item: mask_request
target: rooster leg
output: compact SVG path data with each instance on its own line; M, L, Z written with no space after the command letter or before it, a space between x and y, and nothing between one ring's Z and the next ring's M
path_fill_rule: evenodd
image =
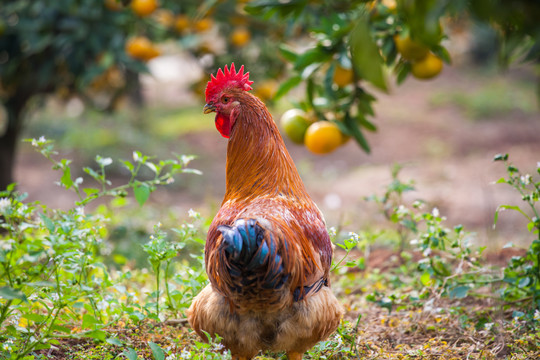
M296 352L288 352L287 354L288 360L302 360L302 358L303 354Z

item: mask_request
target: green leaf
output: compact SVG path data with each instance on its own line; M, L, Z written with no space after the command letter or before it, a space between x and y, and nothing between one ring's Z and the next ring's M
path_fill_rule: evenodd
M89 328L96 324L99 324L99 321L89 314L85 314L84 316L83 314L83 319L82 328L85 329Z
M157 360L163 360L165 359L165 355L163 350L155 343L151 342L148 343L152 351L154 359Z
M153 163L148 161L145 164L149 169L157 175L159 175L160 169L160 168Z
M60 325L53 324L50 329L54 331L63 332L61 333L71 334L72 331L73 330L68 327Z
M411 66L409 62L399 62L397 66L396 67L395 71L397 74L396 81L398 85L402 84L403 82L407 77L411 70Z
M107 337L106 342L112 345L119 346L123 346L123 343L117 338L108 338Z
M359 127L359 126L355 120L347 114L345 117L343 124L345 125L348 131L347 131L356 141L366 153L370 153L370 147L365 138Z
M99 193L100 191L99 189L95 188L84 188L83 190L87 196L93 196Z
M151 192L150 189L148 185L143 183L140 183L133 186L134 195L136 199L140 206L143 206L144 204L148 199Z
M456 287L450 291L449 295L451 299L452 298L461 299L466 297L468 292L469 288L468 286L458 286Z
M429 273L425 272L421 275L420 279L420 283L421 282L423 286L429 286L433 285L434 281L431 277Z
M353 28L350 34L349 41L349 45L351 53L352 61L356 71L360 77L370 82L383 91L387 92L387 86L383 71L383 66L384 62L377 46L371 35L370 30L368 14L366 13L360 15Z
M51 348L51 344L46 342L45 343L41 343L37 345L32 349L34 350L38 350L49 349ZM25 357L25 359L29 359L27 358Z
M135 169L134 165L129 161L125 160L121 160L122 164L130 171L130 174Z
M22 317L32 321L38 323L44 322L47 318L46 316L38 314L31 313L29 314L24 314Z
M83 170L85 172L88 174L97 181L101 183L101 175L100 175L95 171L92 169L88 167L84 167Z
M3 286L5 287L0 287L0 297L9 300L16 300L16 299L28 302L26 296L22 291L14 289L8 286Z
M294 69L300 72L304 69L310 65L317 63L319 64L325 62L331 58L332 54L320 47L317 47L310 49L305 52L299 56L297 60L294 64Z
M497 154L496 156L495 154L493 161L506 161L508 158L508 154Z
M63 174L60 180L61 184L65 186L67 190L68 189L71 188L73 184L73 182L71 178L71 174L70 167L65 167L63 173Z
M123 351L120 355L121 355L125 356L128 360L137 360L139 359L136 351L132 348L128 347L127 349Z
M286 80L286 81L281 84L274 97L274 99L278 99L289 92L291 89L299 85L302 81L302 77L300 76L295 76Z
M285 60L290 61L288 62L295 63L297 60L299 55L292 50L292 49L287 46L283 44L279 46L279 49L281 54Z
M528 287L531 283L532 282L530 277L523 277L518 280L517 285L519 288L523 288Z
M495 222L496 224L498 213L503 210L507 210L507 209L516 211L520 213L530 221L531 221L531 219L519 206L507 205L500 205L496 210L494 223Z
M44 214L40 214L40 216L45 226L51 234L52 233L55 231L55 226L53 221L48 217Z
M372 132L376 132L377 130L377 126L363 117L361 117L358 121L361 126L367 130Z
M100 341L105 341L107 337L108 334L105 331L101 330L95 330L86 334L86 336Z

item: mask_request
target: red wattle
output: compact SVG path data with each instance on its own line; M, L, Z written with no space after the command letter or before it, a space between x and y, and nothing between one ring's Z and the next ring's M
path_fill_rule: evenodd
M230 121L229 117L227 117L223 115L218 113L216 116L215 120L215 124L217 129L223 137L228 138L230 137L230 129L231 131Z

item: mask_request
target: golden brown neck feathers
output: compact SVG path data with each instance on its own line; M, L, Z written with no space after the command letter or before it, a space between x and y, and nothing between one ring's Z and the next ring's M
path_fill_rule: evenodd
M299 198L309 198L300 177L283 141L278 129L266 107L259 99L246 92L244 92L237 97L240 103L235 124L232 130L227 150L227 161L226 176L227 182L226 193L224 201L235 199L246 199L267 194L272 195L278 195L293 196Z

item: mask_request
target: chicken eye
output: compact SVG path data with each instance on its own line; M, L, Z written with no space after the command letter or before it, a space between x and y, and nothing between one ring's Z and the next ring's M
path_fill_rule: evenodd
M221 101L223 102L221 103L227 104L230 100L230 98L226 96L224 96L225 97L222 97Z

